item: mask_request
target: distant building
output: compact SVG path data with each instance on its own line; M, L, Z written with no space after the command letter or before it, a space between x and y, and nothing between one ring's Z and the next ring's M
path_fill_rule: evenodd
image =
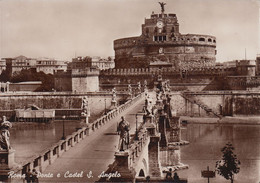
M2 70L6 70L6 62L3 58L1 61L0 59L0 74L4 71Z
M260 53L258 56L257 54L256 63L256 75L258 75L259 77L260 73Z
M3 68L7 70L6 71L12 75L21 71L21 70L25 70L33 68L38 72L42 71L43 72L46 74L54 74L54 71L61 70L66 71L67 69L67 62L65 61L60 61L55 59L43 58L35 59L37 58L30 58L23 56L17 56L19 57L9 58L2 58L1 62L0 63L0 72L2 72ZM5 67L4 65L5 63Z
M101 70L111 69L115 67L114 57L113 59L113 57L109 57L105 59L106 58L96 57L92 57L92 66L96 66Z
M41 71L45 73L46 74L55 74L53 73L59 70L61 70L66 71L67 69L67 63L69 62L65 61L62 61L54 59L46 58L38 58L36 62L36 71L39 72Z
M102 70L111 69L115 67L114 57L109 57L106 59L102 58L98 56L92 57L87 56L85 57L81 57L73 58L72 61L74 61L75 66L79 64L83 67L96 67L100 70ZM68 71L71 67L71 64L73 63L69 63L68 66ZM77 61L79 63L77 64L75 64Z
M55 90L58 91L62 91L83 92L94 92L99 91L99 70L96 66L92 66L91 58L89 57L80 57L72 59L72 62L68 64L68 68L67 72L59 71L55 72L54 76L55 78Z
M35 68L36 66L36 59L28 58L24 56L20 56L12 58L5 58L1 59L4 60L6 64L6 71L12 75L15 73L19 73L22 70L26 70L31 68Z
M234 61L229 61L221 63L216 63L215 68L219 68L223 67L230 68L236 68L236 74L234 75L241 76L256 76L257 64L256 66L257 61L255 60L232 60Z
M237 60L236 65L237 71L237 75L242 76L256 76L256 61L254 60Z

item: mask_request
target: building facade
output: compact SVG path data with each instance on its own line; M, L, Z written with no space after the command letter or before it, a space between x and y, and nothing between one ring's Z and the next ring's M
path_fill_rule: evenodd
M63 61L54 59L44 58L38 58L36 61L36 70L37 72L41 72L41 71L45 73L46 74L55 74L53 73L59 70L61 70L66 71L67 69L67 61Z
M31 68L35 68L36 66L36 59L31 58L27 58L27 57L21 55L21 56L16 57L12 58L2 58L2 59L6 64L6 71L12 75L16 74L14 73L18 73L22 70L26 70Z
M85 57L77 57L72 59L73 62L74 60L74 66L77 61L80 61L79 64L84 64L83 68L84 67L95 67L99 69L100 70L102 70L111 69L115 67L114 57L102 58L98 56L92 57L87 56ZM73 63L69 63L68 65L68 69L71 68L71 64Z
M260 53L258 56L257 54L256 63L256 75L258 75L259 77L260 73Z
M2 70L6 70L6 60L2 59L0 61L0 74L4 71Z
M99 91L99 70L97 67L93 67L91 64L91 58L89 57L77 57L79 58L74 58L71 63L68 64L68 68L67 72L59 71L54 73L55 81L55 90L58 91L70 91L78 93L79 92L94 92Z
M214 66L216 59L216 39L214 36L193 34L181 34L179 31L179 23L176 14L165 14L163 10L160 14L156 14L152 13L150 18L146 19L144 24L142 26L142 36L118 39L114 41L115 59L115 68L146 68L155 63L159 61L164 62L168 65L170 64L173 69L190 70L194 68L204 68Z
M1 74L4 69L13 76L15 73L19 73L21 70L25 70L33 68L36 69L37 72L43 72L46 74L54 74L55 71L60 70L66 71L67 69L67 61L60 61L55 59L45 58L29 58L21 55L21 56L16 57L12 58L2 58L1 62L0 63L0 72Z

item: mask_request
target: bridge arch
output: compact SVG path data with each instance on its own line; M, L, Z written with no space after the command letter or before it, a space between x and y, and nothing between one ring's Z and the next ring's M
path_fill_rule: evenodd
M138 161L140 162L136 168L137 168L136 171L137 169L136 173L137 172L136 176L141 177L145 177L149 175L148 164L146 158L145 160L145 156L142 160L143 161Z

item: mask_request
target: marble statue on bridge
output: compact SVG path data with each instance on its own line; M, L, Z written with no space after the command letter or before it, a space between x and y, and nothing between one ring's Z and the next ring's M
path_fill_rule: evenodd
M5 150L9 151L11 149L10 142L10 135L9 128L13 127L12 126L12 124L8 121L6 120L5 116L3 116L3 120L1 124L0 125L0 150Z
M120 132L119 147L119 151L123 151L127 149L128 149L129 141L129 136L130 126L129 122L126 121L124 115L123 117L122 115L121 120L118 126L118 131Z
M131 94L132 94L132 88L131 84L128 84L128 93Z
M132 99L133 95L133 92L131 84L128 84L128 95L129 99Z
M90 115L88 102L86 97L83 97L82 102L82 115L85 116L89 116Z
M85 123L89 124L88 123L88 118L90 115L90 111L88 103L87 97L83 97L82 99L82 103L81 110L82 108L81 116L85 118Z
M141 83L139 82L137 83L138 87L137 85L138 94L140 94L142 92L141 89Z
M113 88L112 91L112 101L116 101L116 88Z

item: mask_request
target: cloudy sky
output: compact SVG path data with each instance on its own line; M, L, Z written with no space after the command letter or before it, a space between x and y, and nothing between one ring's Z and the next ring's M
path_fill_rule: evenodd
M75 56L101 56L105 57L114 55L113 46L113 40L125 37L139 36L141 33L141 25L144 21L145 17L149 18L152 11L156 13L160 13L160 6L157 1L162 1L166 2L165 13L176 13L179 21L181 33L202 34L212 35L217 37L217 61L224 61L238 59L244 59L246 50L247 59L255 59L257 53L260 53L258 46L259 39L258 32L260 31L258 22L259 16L257 0L0 0L0 57L14 57L20 55L24 55L28 57L50 57L70 60Z

